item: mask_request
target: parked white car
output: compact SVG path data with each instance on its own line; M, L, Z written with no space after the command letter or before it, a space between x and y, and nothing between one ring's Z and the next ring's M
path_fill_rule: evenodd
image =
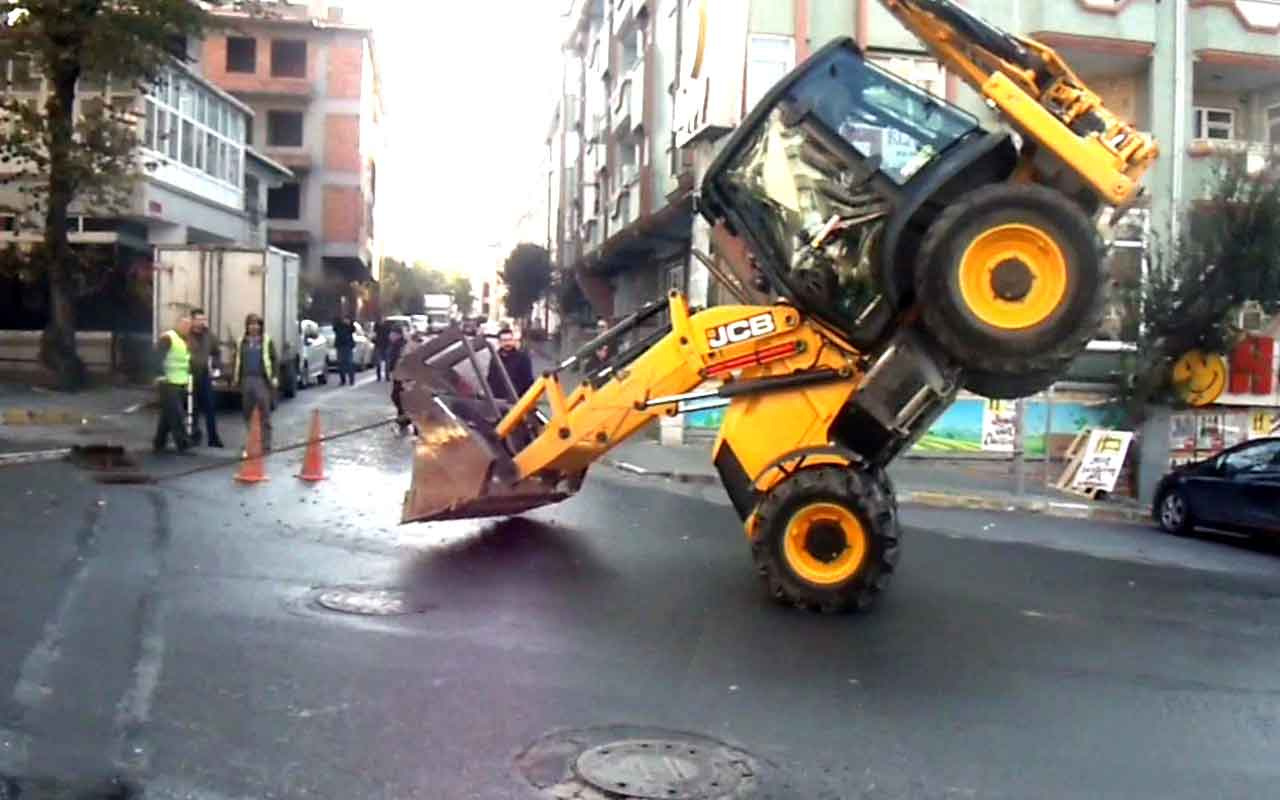
M299 324L300 328L300 354L299 387L303 388L317 383L323 384L327 383L328 357L329 347L328 342L322 334L320 326L313 320L301 320Z

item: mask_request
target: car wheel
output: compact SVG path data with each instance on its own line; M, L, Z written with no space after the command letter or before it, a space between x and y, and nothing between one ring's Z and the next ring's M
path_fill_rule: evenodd
M1185 492L1176 486L1162 493L1155 506L1155 519L1163 531L1176 535L1188 535L1194 528L1194 522Z

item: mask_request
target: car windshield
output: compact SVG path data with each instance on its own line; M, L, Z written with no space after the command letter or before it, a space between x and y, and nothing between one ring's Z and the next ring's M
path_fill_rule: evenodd
M743 218L751 234L797 295L808 293L846 329L856 328L858 319L881 295L873 267L880 229L891 198L876 186L877 180L903 186L949 147L979 129L973 117L867 63L850 48L838 48L787 88L764 113L721 175L709 176L728 197L728 202ZM818 248L808 245L834 217L848 224L843 235Z

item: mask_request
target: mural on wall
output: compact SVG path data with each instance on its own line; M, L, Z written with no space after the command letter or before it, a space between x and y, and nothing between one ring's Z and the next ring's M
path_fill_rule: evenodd
M975 397L958 399L932 426L912 450L916 454L943 456L956 454L988 452L1010 454L1013 450L1015 404L1010 401L994 401ZM1047 427L1052 413L1052 435L1067 441L1082 431L1093 428L1123 428L1125 420L1120 407L1108 403L1068 397L1054 400L1051 407L1041 398L1024 400L1025 453L1032 456L1045 454ZM687 409L684 418L685 427L713 432L722 425L725 410L724 406L715 408Z
M965 398L955 401L913 448L912 453L943 456L949 454L991 452L1012 453L1012 402L1000 403L979 398ZM1024 400L1024 430L1025 452L1029 455L1044 455L1046 447L1046 433L1066 438L1073 437L1085 429L1121 427L1124 421L1121 410L1115 406L1094 401L1055 399L1051 406L1039 398ZM1004 432L995 436L984 436L984 422L987 434ZM1052 412L1052 429L1048 429Z

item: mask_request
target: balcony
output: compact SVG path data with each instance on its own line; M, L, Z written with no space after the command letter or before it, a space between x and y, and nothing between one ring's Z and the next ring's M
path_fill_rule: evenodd
M309 99L315 96L315 90L310 80L305 78L285 78L261 76L252 74L227 73L219 76L219 87L241 98L252 99L300 98Z
M1216 171L1223 165L1225 159L1232 157L1243 157L1250 172L1255 173L1263 169L1270 158L1280 154L1280 147L1264 142L1229 140L1194 139L1188 146L1184 171L1184 182L1187 197L1204 198L1211 192Z
M1188 27L1189 46L1194 51L1212 51L1267 56L1275 54L1275 41L1280 29L1280 4L1269 0L1230 0L1226 2L1192 2L1189 12Z
M1134 42L1152 44L1155 38L1157 5L1151 2L1124 0L1059 0L1051 3L1035 3L1023 4L1023 28L1039 39L1041 33L1051 32L1112 43Z

